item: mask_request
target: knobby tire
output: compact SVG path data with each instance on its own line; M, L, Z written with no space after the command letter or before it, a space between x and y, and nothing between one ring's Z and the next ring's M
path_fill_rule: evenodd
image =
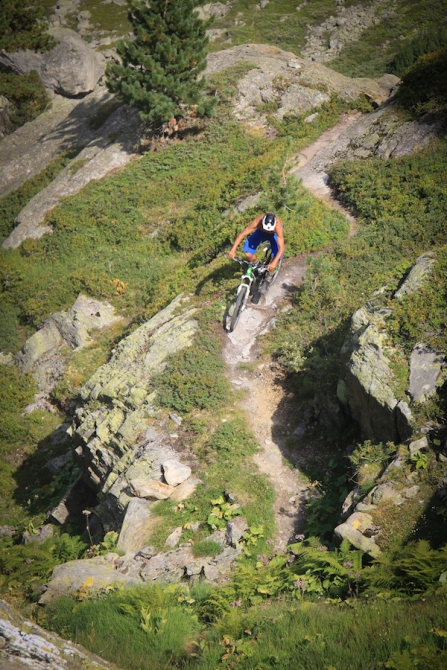
M230 327L229 329L232 333L237 324L244 305L245 300L248 289L247 285L242 285L234 303L233 312L231 318Z
M283 259L281 258L278 263L277 269L275 273L273 275L271 279L268 284L269 289L270 287L275 282L278 275L279 274Z

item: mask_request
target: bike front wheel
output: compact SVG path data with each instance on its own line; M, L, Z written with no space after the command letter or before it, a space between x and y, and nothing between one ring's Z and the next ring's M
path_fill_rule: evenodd
M276 270L271 278L268 282L268 288L275 282L280 270L282 263L282 257L281 257L278 263Z
M233 306L230 323L229 330L231 332L235 329L244 306L247 298L248 298L248 286L243 284L240 288Z

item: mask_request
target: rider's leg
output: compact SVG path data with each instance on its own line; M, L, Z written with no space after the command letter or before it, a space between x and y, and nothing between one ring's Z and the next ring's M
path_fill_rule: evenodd
M251 262L255 262L257 260L256 255L256 250L262 240L262 234L260 230L255 230L245 241L243 249L244 250L246 259Z

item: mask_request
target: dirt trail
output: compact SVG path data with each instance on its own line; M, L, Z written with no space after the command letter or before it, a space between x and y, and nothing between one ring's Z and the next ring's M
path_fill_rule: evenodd
M242 403L254 434L258 440L260 448L254 459L259 470L268 476L276 492L274 509L277 532L275 540L276 547L283 548L291 541L296 533L302 532L306 495L309 485L297 467L290 466L292 455L288 452L287 443L294 438L294 429L300 422L299 408L291 393L283 385L279 366L266 361L261 357L257 338L273 326L278 310L287 309L287 304L299 285L303 282L306 266L306 254L285 261L275 283L257 305L248 303L233 333L228 333L223 353L230 379L235 388L245 391ZM303 178L300 171L309 160L332 144L349 125L358 119L359 115L344 115L337 125L321 135L319 139L299 154L299 165L290 172L302 178L305 186L330 206L342 211L350 221L352 234L355 230L355 219L332 199L325 172L312 171Z
M290 173L301 179L304 186L310 190L317 197L321 199L332 208L342 212L346 217L350 223L350 235L355 233L357 226L355 218L340 203L332 197L332 193L328 185L329 179L328 174L320 169L308 166L308 162L336 142L339 137L347 128L360 119L364 115L360 112L354 112L352 113L343 114L340 120L334 127L327 130L313 143L298 153L295 157L298 161L298 165L290 170Z

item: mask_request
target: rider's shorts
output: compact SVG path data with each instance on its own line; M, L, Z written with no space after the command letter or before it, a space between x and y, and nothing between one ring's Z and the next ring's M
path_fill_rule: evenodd
M248 253L254 254L261 243L265 242L269 242L271 247L272 253L272 257L276 256L279 250L276 233L272 234L262 230L256 229L245 241L244 245L243 250Z

